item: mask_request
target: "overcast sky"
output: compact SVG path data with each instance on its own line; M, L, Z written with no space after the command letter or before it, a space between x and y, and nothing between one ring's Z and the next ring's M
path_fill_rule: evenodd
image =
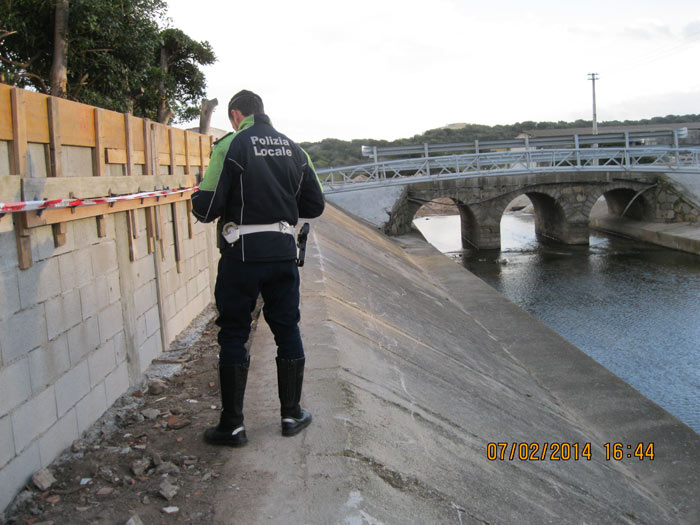
M168 0L171 24L198 40L209 40L219 60L207 69L208 97L220 100L211 125L229 130L225 107L232 94L245 87L259 93L275 126L298 142L334 138L347 139L360 138L397 139L458 122L494 125L526 121L592 119L592 92L587 73L598 72L600 79L596 84L598 121L647 118L672 114L700 113L700 0L590 0L576 3L564 0L427 0L423 1L401 0L260 0L255 2L203 0Z

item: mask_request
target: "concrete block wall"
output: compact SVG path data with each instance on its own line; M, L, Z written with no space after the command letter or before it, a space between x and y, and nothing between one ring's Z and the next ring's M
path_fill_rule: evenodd
M161 205L166 239L164 251L158 245L154 253L148 253L145 210L135 210L138 236L135 240L136 261L129 261L127 218L126 212L105 215L107 236L99 238L95 218L67 222L67 243L55 248L51 226L31 229L33 265L25 271L18 268L14 231L0 231L0 513L7 506L33 473L49 464L100 417L117 398L140 380L145 369L213 298L213 284L218 260L213 226L193 223L193 238L189 240L185 202L178 205L181 254L180 273L176 265L171 205Z

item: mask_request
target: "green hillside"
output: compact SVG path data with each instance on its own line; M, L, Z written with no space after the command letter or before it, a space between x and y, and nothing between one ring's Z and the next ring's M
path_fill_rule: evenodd
M393 141L370 139L356 139L349 141L330 138L317 142L307 142L301 144L308 152L317 168L356 164L370 161L367 157L362 157L361 150L362 145L380 147L419 144L455 143L463 142L512 139L525 130L548 129L562 129L588 127L592 125L592 121L579 120L572 122L540 122L526 121L508 125L489 126L474 124L466 124L457 130L447 127L430 130L412 137ZM601 129L607 126L638 125L690 122L700 122L700 114L678 116L674 115L640 120L610 121L597 124Z

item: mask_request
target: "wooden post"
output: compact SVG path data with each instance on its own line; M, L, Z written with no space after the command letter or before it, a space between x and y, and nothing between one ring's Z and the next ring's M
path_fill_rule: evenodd
M18 261L19 268L23 270L30 268L32 265L32 258L30 232L24 226L23 222L25 218L24 213L15 213L13 216L16 238Z
M59 124L60 120L59 107L59 99L52 97L48 97L47 102L50 142L49 146L50 164L50 171L48 175L52 177L59 177L63 175L62 170L62 145Z
M93 157L93 176L105 176L105 157L102 119L103 121L103 110L99 108L94 108L94 115L95 147ZM106 237L106 228L104 215L98 215L96 218L97 236L101 238Z
M125 131L126 153L127 158L126 161L126 173L128 177L133 175L134 158L133 160L133 141L131 119L131 114L124 114L125 124Z
M13 139L10 158L11 164L11 173L22 177L26 175L27 159L27 140L26 109L23 89L13 87L10 93L11 101ZM32 265L31 241L29 231L24 226L24 213L15 213L13 217L16 240L17 256L20 269L29 269Z
M179 216L177 209L178 202L176 202L171 204L171 208L173 225L174 245L176 266L178 274L182 272L182 268L181 261L182 257L180 243Z
M162 207L158 205L153 207L155 215L156 238L160 246L160 251L162 259L165 260L165 248L166 242L164 229L163 212Z
M194 236L193 227L192 216L192 212L193 208L191 199L186 199L186 208L188 228L188 238L192 240Z
M128 243L129 259L132 263L137 259L136 249L136 244L134 240L136 237L136 226L134 222L134 218L135 210L129 210L126 215L127 221L127 229Z
M199 140L199 145L200 167L200 172L203 179L203 177L205 172L204 161L204 136L200 135Z
M151 135L151 121L148 119L144 119L143 122L144 130L143 128L144 140L144 175L153 175L153 162L152 158Z
M49 130L49 150L50 170L48 174L49 177L60 177L63 175L62 168L62 144L60 130L60 122L59 99L55 97L47 97L47 106ZM52 224L52 230L55 248L65 245L67 228L65 223Z
M23 176L26 174L27 150L27 138L26 115L26 110L24 98L24 91L19 88L12 88L11 93L12 125L13 135L11 161L11 174Z
M105 176L105 156L103 142L104 144L102 120L103 110L99 108L94 108L94 115L95 145L93 160L93 175L98 176Z
M190 174L190 170L189 147L189 133L185 130L184 129L185 143L185 162L184 173L188 175Z
M52 230L54 241L54 246L57 247L63 246L66 242L66 223L52 224Z
M152 174L157 176L160 175L160 162L158 144L158 140L157 123L150 123L151 147Z
M99 238L103 238L107 236L105 215L97 215L96 218L97 230L97 234Z
M155 234L154 207L148 207L145 209L146 223L147 237L148 253L150 254L154 253L155 249Z
M170 174L175 176L176 170L176 164L175 143L174 132L175 132L174 128L168 128L169 155L170 159Z

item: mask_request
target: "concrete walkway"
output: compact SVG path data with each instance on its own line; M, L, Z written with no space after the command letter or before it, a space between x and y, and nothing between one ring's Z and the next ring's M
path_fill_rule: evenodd
M589 224L592 228L640 240L665 247L700 255L700 224L690 223L661 223L637 221L618 217L592 217Z
M700 523L700 436L415 235L393 241L331 207L313 224L306 265L302 270L302 332L307 350L307 369L303 400L315 417L311 427L295 438L280 437L272 335L261 322L252 345L252 362L246 402L246 424L250 443L246 448L222 451L222 477L231 481L217 496L216 523L402 524L407 523ZM552 442L579 446L579 458L565 461L551 459ZM511 443L540 444L528 460L510 459ZM654 443L654 459L626 458L639 442ZM621 441L625 446L622 461L606 460L604 443ZM488 459L489 443L507 442L505 461ZM580 455L589 442L591 461ZM545 441L550 450L540 459Z

